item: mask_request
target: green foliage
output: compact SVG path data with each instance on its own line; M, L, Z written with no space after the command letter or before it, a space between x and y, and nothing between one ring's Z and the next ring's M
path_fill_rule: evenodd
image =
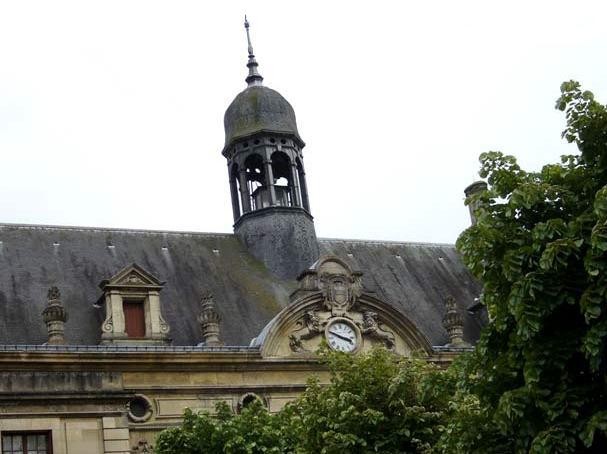
M225 403L218 405L216 418L204 413L195 414L186 410L182 426L163 431L157 439L156 452L162 454L179 452L184 454L205 453L366 453L429 453L441 434L449 413L449 397L454 389L454 377L421 360L401 358L383 349L378 349L369 354L352 356L342 353L326 351L320 354L330 373L330 384L322 385L316 380L311 380L307 390L295 401L276 414L270 414L258 403L247 407L239 414L233 414Z
M565 82L556 108L566 113L567 126L562 136L579 147L580 155L562 156L561 163L547 165L539 172L523 172L514 157L492 152L481 154L481 176L488 180L488 190L471 197L468 203L475 202L478 223L462 233L457 243L465 263L483 284L482 300L492 321L484 330L475 352L456 366L459 386L453 403L456 415L450 422L440 444L443 452L466 453L480 452L561 453L607 452L607 390L605 374L607 367L607 108L594 100L592 93L581 90L578 82Z
M287 410L291 415L291 423L298 434L298 452L313 453L341 453L346 452L369 453L397 453L401 452L418 453L428 452L440 435L440 429L445 419L448 402L447 391L449 384L441 371L421 360L397 358L386 350L378 349L368 355L352 356L345 354L328 354L326 359L331 375L330 386L321 386L313 381L307 391Z
M235 415L224 401L216 405L216 417L204 412L196 414L189 409L185 412L182 426L165 430L159 435L154 451L159 454L173 454L226 453L237 454L278 453L289 452L289 446L293 444L290 435L286 430L281 417L275 417L267 412L260 401L255 400L244 408L240 414Z

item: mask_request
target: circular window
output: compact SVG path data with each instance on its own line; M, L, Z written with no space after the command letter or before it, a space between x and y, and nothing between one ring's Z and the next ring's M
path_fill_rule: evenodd
M152 402L146 397L142 395L137 395L128 402L127 406L129 419L135 422L144 422L150 419L153 413L152 406Z
M244 394L239 398L238 405L238 412L240 412L249 405L256 401L260 401L263 406L267 406L265 400L260 396L254 393L251 392Z

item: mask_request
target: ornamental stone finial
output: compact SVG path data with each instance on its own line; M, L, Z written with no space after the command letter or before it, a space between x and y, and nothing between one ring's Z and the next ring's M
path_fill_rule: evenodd
M452 347L465 347L469 345L463 340L464 317L458 310L454 296L449 295L445 300L446 312L443 318L443 324L449 336L449 343L445 346Z
M65 344L64 329L65 322L68 320L68 314L63 305L60 299L61 295L59 289L55 286L49 288L47 295L48 302L46 307L42 313L43 319L47 326L48 334L48 339L47 344L52 345L60 345Z
M249 23L245 14L245 20L244 24L247 36L248 50L248 61L247 66L249 69L249 74L245 80L250 88L250 86L262 85L263 77L259 73L257 69L258 65L257 61L256 61L251 41L249 29Z
M220 331L219 324L221 320L220 315L216 311L214 298L212 294L208 294L202 297L200 304L201 306L201 311L197 319L201 327L203 344L207 346L217 346L221 345L220 338Z

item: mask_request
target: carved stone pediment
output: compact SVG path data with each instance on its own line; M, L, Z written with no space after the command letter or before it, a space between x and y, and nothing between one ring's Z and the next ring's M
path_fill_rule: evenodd
M162 288L164 283L143 268L136 264L131 264L120 271L109 279L103 280L100 284L101 289L116 287L152 288L157 289Z
M261 347L262 353L266 357L305 355L312 355L324 341L330 348L351 353L367 351L375 346L382 346L405 356L419 350L428 353L432 351L429 342L403 314L390 305L365 292L362 283L362 273L355 271L343 260L334 256L325 256L299 276L299 289L291 295L291 303L268 324L252 344Z

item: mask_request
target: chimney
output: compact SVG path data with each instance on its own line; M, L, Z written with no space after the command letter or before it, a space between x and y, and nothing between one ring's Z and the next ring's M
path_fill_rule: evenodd
M68 318L68 314L60 300L60 290L54 286L49 288L47 296L48 301L47 306L42 313L43 319L47 326L48 334L47 345L61 345L65 344L64 329L64 325Z
M467 199L473 195L477 194L486 190L487 190L487 183L483 181L476 181L465 188L464 192ZM479 206L479 202L472 202L468 204L471 220L471 224L475 225L477 221L474 213Z
M201 299L201 311L197 319L200 324L202 333L202 344L208 346L218 346L222 345L219 338L220 332L219 324L221 319L215 308L214 298L212 294L208 294Z

